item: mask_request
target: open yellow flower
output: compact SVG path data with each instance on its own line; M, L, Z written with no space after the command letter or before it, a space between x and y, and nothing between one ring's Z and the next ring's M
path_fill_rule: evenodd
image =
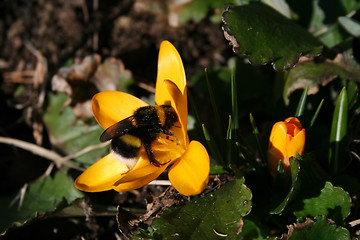
M288 117L285 121L281 121L274 124L270 134L269 145L267 154L270 173L276 178L277 169L279 161L281 160L283 164L284 168L284 174L289 176L290 172L290 168L289 157L296 157L296 153L301 154L303 153L305 144L305 130L298 119L294 117Z
M112 152L107 155L92 165L75 180L75 186L81 190L91 192L97 192L113 189L120 192L126 191L142 187L158 177L169 165L172 165L169 170L168 176L171 183L181 194L188 196L201 193L208 182L209 168L209 157L207 152L203 145L196 141L189 142L187 131L187 119L188 115L187 106L187 97L186 78L184 68L179 54L174 46L169 41L163 41L160 47L155 97L155 101L157 105L171 104L178 116L178 122L170 130L174 135L174 139L168 139L164 137L159 137L153 141L151 146L157 161L162 165L158 166L151 164L146 153L143 146L142 146L138 155L134 160L127 160L118 156ZM95 95L92 100L92 107L94 115L99 124L105 129L126 118L133 115L134 111L140 107L147 106L147 103L129 94L117 91L104 91Z

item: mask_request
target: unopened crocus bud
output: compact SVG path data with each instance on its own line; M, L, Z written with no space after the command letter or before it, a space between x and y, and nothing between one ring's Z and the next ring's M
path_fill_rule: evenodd
M269 141L269 145L267 155L270 172L275 178L277 173L277 168L280 160L281 160L284 168L284 174L289 176L290 172L290 168L289 157L296 157L297 152L300 156L303 153L305 144L305 130L298 119L294 117L288 117L285 121L281 121L274 124L270 136Z

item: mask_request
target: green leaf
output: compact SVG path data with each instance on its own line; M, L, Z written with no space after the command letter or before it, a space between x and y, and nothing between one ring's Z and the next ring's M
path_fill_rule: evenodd
M320 0L312 0L307 2L308 6L304 6L305 3L302 2L296 3L299 4L298 9L292 9L299 13L298 10L301 11L307 11L299 14L303 15L299 18L305 19L309 19L311 21L307 24L303 24L306 26L313 32L315 36L318 36L318 39L329 48L330 48L340 43L345 40L348 36L344 30L339 26L337 19L340 16L344 16L348 14L353 11L357 11L357 7L353 4L355 1L342 0L338 1L328 1L326 5ZM304 17L304 14L309 15L311 16ZM313 11L308 11L309 7Z
M290 157L290 162L291 176L292 184L291 188L289 192L285 198L276 208L271 211L270 210L270 214L279 214L284 210L287 205L295 196L299 187L300 187L300 184L298 180L300 170L300 166L299 162L296 158L292 157L291 159Z
M360 35L360 23L357 21L348 17L339 17L338 20L341 26L348 32L353 36L355 37L359 37Z
M214 113L215 121L217 126L218 126L217 130L218 130L217 132L220 137L220 139L225 139L222 129L223 129L223 125L221 120L221 116L219 112L219 110L215 96L213 89L213 88L211 85L208 74L208 72L205 68L205 77L207 88L208 91L211 104L212 110Z
M354 82L348 82L346 88L347 90L347 94L348 104L349 110L358 100L358 93L359 91L358 84Z
M341 141L345 136L347 131L347 116L348 110L347 105L348 107L346 87L345 89L345 86L340 93L335 107L333 118L332 126L332 130L330 136L330 142L336 141L337 142Z
M211 165L210 167L210 171L209 175L225 174L226 174L226 171L223 166L219 165Z
M208 14L209 12L213 15L210 20L216 20L212 22L220 22L221 20L221 16L216 16L219 15L215 9L218 8L223 9L225 4L230 3L234 3L237 1L235 0L215 0L217 1L211 0L198 0L194 1L191 1L183 7L183 8L179 13L179 17L180 23L184 24L185 23L191 21L191 20L197 23L204 19Z
M267 227L263 226L258 220L253 220L250 216L243 219L243 227L241 232L238 236L239 238L237 239L258 239L256 240L268 239L267 236L268 235L267 231L268 231Z
M314 124L319 114L323 104L324 100L325 99L322 99L317 108L310 122L310 126L311 128Z
M89 126L82 123L77 123L75 115L71 107L64 107L64 105L68 100L68 96L61 93L59 94L49 94L49 106L47 111L44 115L44 120L48 129L52 143L60 149L69 154L74 154L89 146L99 144L99 137L104 130L97 124L93 126ZM102 148L96 149L81 156L76 158L76 161L83 164L87 167L91 165L98 158L106 153L108 148Z
M286 104L290 103L289 102L289 97L291 93L297 89L301 88L305 88L306 84L309 84L309 93L313 94L317 92L320 86L325 84L338 77L354 81L360 81L360 72L357 66L353 65L346 60L337 62L333 61L327 61L319 63L316 63L312 61L308 61L300 63L294 68L289 71L285 76L286 81L283 92L283 98ZM344 54L341 58L347 58Z
M340 2L342 7L346 14L350 13L350 12L358 10L360 7L360 2L355 0L342 0L338 1Z
M289 6L285 0L262 0L262 3L266 4L270 6L279 12L283 15L289 18L291 17L291 8L290 10Z
M252 114L252 113L249 114L250 120L250 121L252 128L252 132L255 138L257 146L257 149L260 155L261 159L266 159L263 150L261 142L261 139L260 132L257 126L254 118Z
M221 146L217 143L215 139L206 126L201 119L200 114L198 110L197 105L194 100L192 96L191 91L189 91L188 93L189 103L190 101L190 106L192 109L196 119L196 123L198 124L199 128L201 128L205 139L207 144L207 147L212 157L214 157L218 164L220 164L225 167L225 161L221 152ZM207 71L205 76L207 77ZM214 97L214 95L211 96Z
M310 1L312 2L312 14L309 24L309 29L310 29L314 32L315 36L319 31L325 31L322 29L326 29L327 25L324 23L326 16L327 11L322 8L322 6L320 6L320 0L314 0ZM302 8L305 9L307 8Z
M250 213L252 206L252 193L246 186L243 179L233 181L229 182L219 189L210 193L203 197L194 197L192 200L168 209L157 219L153 222L153 226L156 230L154 235L156 239L192 239L196 240L207 239L217 239L221 236L226 236L230 239L238 234L240 219Z
M323 216L315 217L316 222L308 221L307 224L298 224L297 226L293 227L289 230L290 233L289 240L301 240L306 239L329 240L350 240L350 234L348 230L342 227L337 227L333 225Z
M234 122L233 118L230 114L229 117L228 126L227 130L226 139L225 159L225 168L229 170L232 170L232 165L234 161L235 157L235 145L236 141L235 140L236 136L233 122Z
M307 31L297 24L270 7L266 5L258 3L251 3L247 5L237 6L231 6L227 8L223 15L223 28L225 36L233 46L234 53L241 55L246 55L251 63L258 65L272 63L275 70L282 71L290 69L297 63L300 56L305 55L312 57L320 54L322 50L321 43Z
M20 191L18 200L14 202L12 201L16 196L9 198L0 198L0 210L1 214L0 221L0 233L2 233L12 225L15 227L21 226L31 220L35 220L41 217L69 204L76 199L84 196L83 193L76 189L74 185L73 180L63 173L58 171L53 178L47 177L30 185L28 189L24 188L25 190L23 199L20 195L23 191Z
M206 124L202 124L202 128L207 145L208 148L211 154L219 164L221 164L224 168L225 166L225 161L222 154L221 153L218 144L217 145L210 133L205 125Z
M327 28L325 28L327 31L318 36L318 38L326 47L331 48L335 47L335 46L340 44L346 40L349 36L345 30L338 25L340 24L334 24Z
M330 182L326 182L324 188L321 190L320 195L314 197L308 198L303 200L303 206L301 210L294 211L294 215L297 217L305 217L321 215L325 215L329 218L333 220L338 224L342 224L344 219L350 214L350 210L351 200L349 194L340 187L334 187Z
M309 83L308 85L307 83L303 91L301 98L299 102L296 110L295 117L299 118L300 117L302 116L305 108L307 96L308 91L309 87Z
M238 93L235 75L235 69L233 69L231 77L231 95L232 113L232 119L231 130L233 131L237 131L239 128L239 123L238 104L238 97L237 93ZM236 134L235 137L230 138L233 139L236 141Z
M345 152L345 137L347 133L348 104L346 88L344 87L340 93L336 104L333 116L331 129L330 136L329 162L330 171L333 175L337 175L343 169L344 165L343 160L343 156Z
M207 12L211 9L207 0L201 0L199 1L193 1L187 5L185 7L180 13L179 15L180 19L180 23L185 23L191 20L193 20L195 22L199 22L206 17Z
M237 158L238 155L236 146L237 138L237 134L236 134L239 128L239 124L238 103L237 90L235 78L235 70L233 69L231 77L231 97L232 115L229 116L229 121L226 138L226 159L225 166L226 168L231 170L232 166Z

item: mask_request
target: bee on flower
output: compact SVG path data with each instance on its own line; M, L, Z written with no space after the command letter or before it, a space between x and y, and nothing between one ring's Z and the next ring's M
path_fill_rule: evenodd
M209 157L205 148L200 142L194 141L189 142L187 131L187 120L188 116L187 103L187 93L185 71L179 54L174 46L169 41L163 41L160 46L155 96L155 105L149 105L143 101L129 94L118 91L106 91L96 94L92 100L92 110L97 121L105 130L99 141L111 141L111 149L110 153L93 164L75 180L75 186L82 191L97 192L113 189L120 192L127 191L142 187L155 179L166 169L170 166L168 173L168 177L174 188L185 196L200 194L208 182L210 166Z

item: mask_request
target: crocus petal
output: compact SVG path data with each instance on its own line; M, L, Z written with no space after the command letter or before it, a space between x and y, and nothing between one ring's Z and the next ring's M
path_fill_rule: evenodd
M269 149L275 149L277 150L279 154L277 154L279 158L277 159L279 160L284 158L285 156L282 154L286 152L287 136L287 127L285 122L278 122L274 124L272 129L269 141Z
M121 178L125 173L129 171L129 170L126 164L118 160L114 155L110 153L92 165L75 180L75 185L78 189L89 192L95 192L104 191L112 189L113 184Z
M162 164L166 163L173 160L177 159L183 155L185 151L186 150L185 145L180 144L177 140L177 138L174 140L168 139L165 137L159 137L157 140L152 143L152 149L155 155L157 160ZM175 133L174 131L171 132ZM170 137L172 136L167 136Z
M123 92L117 91L104 91L96 94L92 99L92 110L95 117L99 124L105 129L118 122L132 115L138 107L149 105L142 100L131 95Z
M302 129L301 131L297 133L298 134L293 137L292 136L292 140L288 142L287 147L287 156L289 157L294 156L292 157L296 157L296 153L302 155L304 150L305 144L305 129Z
M290 123L295 125L297 129L302 129L302 125L299 119L295 117L290 117L285 120L286 123Z
M114 184L116 185L128 182L136 181L138 179L146 177L153 174L153 173L158 171L163 172L170 163L175 160L182 156L185 151L185 148L174 141L169 140L165 138L159 138L152 143L152 149L157 161L161 164L159 168L155 166L149 162L148 157L144 149L141 149L138 157L138 161L134 168L130 171L117 182Z
M271 133L269 141L269 145L267 154L268 164L270 172L274 177L276 176L278 164L281 159L286 168L289 164L289 160L284 158L286 157L284 155L286 152L287 130L285 122L277 122L275 125L274 123Z
M295 117L290 117L285 120L285 123L286 121L288 140L287 138L286 154L287 158L294 157L296 157L296 153L300 154L301 155L303 153L305 145L305 129L302 128L302 125L299 119Z
M188 115L187 108L187 100L186 77L182 61L180 56L175 47L171 43L167 41L162 41L160 48L158 62L158 69L156 86L155 99L156 105L170 104L175 110L178 114L181 126L182 136L181 138L186 139L184 132L186 132L187 120ZM183 139L179 141L183 143Z
M138 161L134 168L117 181L114 185L118 185L122 183L135 181L153 174L153 173L158 171L161 170L161 172L165 170L168 165L168 164L161 165L160 167L157 167L150 163L147 157L143 156L141 153Z
M184 95L186 88L186 78L184 69L182 61L180 56L178 52L174 46L168 41L163 41L160 46L158 62L157 84L156 88L160 87L160 89L156 89L156 95L157 99L160 104L164 104L169 99L166 93L162 92L163 87L162 85L164 80L169 80L173 82Z
M187 103L188 102L183 99L183 95L180 94L180 91L174 83L166 80L165 83L166 88L171 97L171 104L174 108L178 115L179 119L179 125L177 122L170 130L178 139L180 145L188 146L189 142L187 131L187 118L188 114L187 109Z
M294 117L290 117L284 121L278 122L274 125L271 131L269 142L268 155L268 164L270 169L270 173L276 178L277 168L280 159L282 162L284 167L284 171L285 175L290 175L290 166L289 157L296 157L297 153L301 155L303 153L305 145L305 130L298 119Z
M117 185L113 186L113 189L119 192L123 192L139 188L146 185L147 184L155 179L164 171L167 166L168 165L157 168L157 170L147 175L145 175L132 181L123 182Z
M210 167L210 163L208 154L204 146L200 143L196 141L191 141L186 151L182 157L176 161L174 165L170 168L168 173L169 179L172 184L177 191L186 196L195 195L201 193L207 184L208 183L208 179Z
M157 141L155 141L152 146L155 155L161 163L160 167L157 167L150 163L146 154L143 150L140 152L138 161L134 168L126 174L114 184L113 189L120 192L136 189L145 185L157 178L169 165L172 161L181 156L184 151L180 146L176 145L178 147L174 149L174 145L169 145L167 151L164 151L165 146L162 144L157 144ZM163 157L165 162L160 161Z

